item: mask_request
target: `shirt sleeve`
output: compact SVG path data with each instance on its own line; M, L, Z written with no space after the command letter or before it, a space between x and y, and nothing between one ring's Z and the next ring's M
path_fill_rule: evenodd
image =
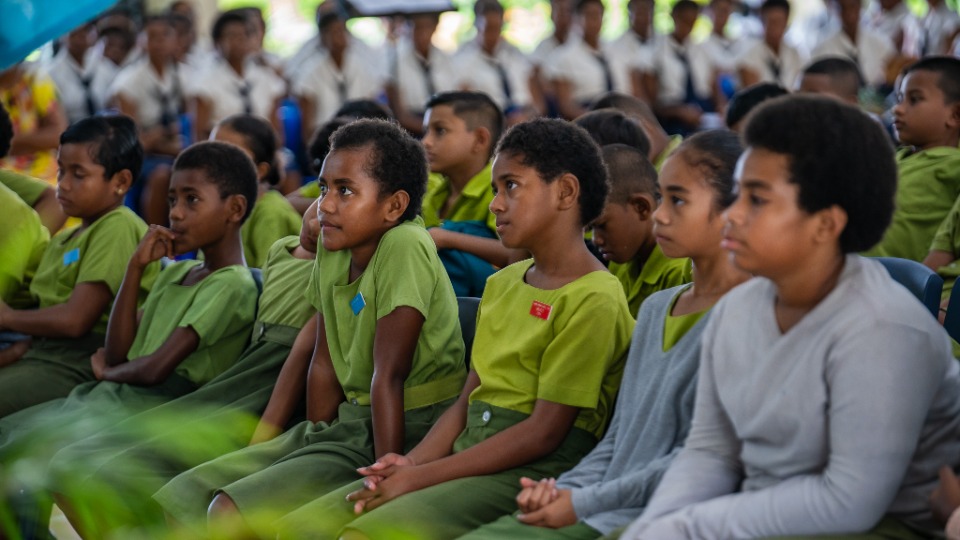
M432 264L432 259L436 257L436 250L426 243L430 241L428 233L420 226L403 224L389 232L378 248L376 267L377 279L376 295L377 320L389 314L399 307L405 306L414 308L426 318L429 314L431 299L439 277L437 265Z
M116 294L123 278L128 261L136 249L142 236L132 218L126 219L124 215L118 212L104 217L88 235L86 243L80 250L80 266L76 281L77 284L88 282L102 282L109 287L112 295Z
M923 424L939 385L945 374L945 346L927 332L892 322L877 321L838 344L827 362L824 376L830 389L829 424L829 457L822 473L793 476L768 488L719 496L699 504L688 498L685 505L677 495L680 480L692 487L709 481L688 457L702 449L703 415L694 416L694 429L680 458L674 463L655 499L651 514L663 515L664 511L680 509L642 526L632 526L624 538L746 538L855 532L868 530L880 520L896 496L919 439ZM717 402L697 403L697 411L718 407ZM713 378L701 368L701 383ZM920 363L903 359L924 359Z
M208 348L223 338L235 334L253 322L257 297L256 286L247 268L238 266L217 276L211 275L200 283L200 287L190 306L183 315L178 326L192 328L200 337L200 348Z
M929 250L943 251L948 252L956 256L960 255L960 246L957 241L960 236L958 233L958 227L960 227L960 198L958 198L954 205L941 224L934 237Z

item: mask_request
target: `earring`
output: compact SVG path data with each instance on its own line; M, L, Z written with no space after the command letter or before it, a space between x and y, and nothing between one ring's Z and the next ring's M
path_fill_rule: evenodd
M121 196L125 193L124 192L123 190L118 188L116 192L116 194Z

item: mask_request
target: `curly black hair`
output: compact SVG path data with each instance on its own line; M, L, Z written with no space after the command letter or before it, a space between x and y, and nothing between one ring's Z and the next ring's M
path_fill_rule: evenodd
M897 169L892 145L880 125L857 108L826 98L800 95L782 97L763 103L748 119L743 135L745 145L785 155L789 162L789 180L799 186L798 206L810 213L836 205L847 213L847 223L839 239L840 248L845 253L865 251L880 241L892 218L897 181Z
M607 171L601 156L600 148L583 128L562 120L541 118L513 126L503 136L497 146L496 153L514 156L525 166L533 168L545 182L550 183L567 172L578 179L580 187L579 203L581 223L585 226L593 222L602 212L610 187Z
M343 126L335 131L330 138L330 152L370 148L365 169L380 185L380 195L387 195L402 190L409 194L409 204L401 217L402 221L415 219L421 212L422 201L426 191L428 171L426 156L423 146L396 123L380 119L360 119Z
M232 24L238 24L243 25L247 34L252 34L253 31L252 24L246 12L242 9L234 9L222 13L216 18L212 27L211 34L214 43L219 42L224 32L227 25Z
M788 94L788 90L775 83L758 83L737 91L728 102L725 115L725 123L728 128L732 129L741 121L755 108L761 103L769 99L782 96Z
M59 141L61 146L65 144L91 144L90 155L94 162L104 167L104 178L108 180L121 170L130 170L134 182L139 178L143 162L143 149L139 139L137 126L131 118L123 115L89 116L70 125L61 135Z
M619 143L634 147L645 155L649 154L651 146L648 138L639 123L620 111L612 108L591 111L580 116L573 122L587 131L598 145L602 146Z
M270 123L262 117L241 113L226 118L218 123L218 127L225 127L243 136L247 147L253 154L255 164L266 163L270 165L270 169L263 179L271 185L276 185L280 181L276 153L278 148L276 135Z
M10 150L12 142L12 138L14 134L12 122L8 112L4 106L0 103L0 159L6 157Z
M193 170L202 172L209 181L216 185L222 198L237 195L243 196L247 202L246 212L243 218L244 223L253 210L258 194L258 181L256 169L253 162L246 153L235 145L216 141L206 141L194 144L180 153L174 162L173 171Z
M690 166L697 169L703 173L708 184L714 190L716 207L722 211L729 207L736 199L734 174L738 160L743 152L743 148L737 134L727 130L711 130L698 133L688 138L671 154L683 160Z

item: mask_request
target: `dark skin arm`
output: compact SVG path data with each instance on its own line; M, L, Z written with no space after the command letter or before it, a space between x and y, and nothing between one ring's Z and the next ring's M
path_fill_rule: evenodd
M62 209L56 197L56 191L52 188L46 188L34 204L33 208L39 216L43 225L50 231L51 236L62 228L67 218Z
M305 392L307 375L310 366L317 334L318 314L309 320L299 333L282 368L268 404L250 441L251 445L274 438L280 433L291 417L298 402Z
M106 365L106 354L102 354L100 349L91 358L95 376L100 380L131 384L142 386L154 386L166 380L180 363L196 350L200 342L200 336L190 327L179 327L173 331L168 339L152 354L116 365Z
M374 343L374 372L371 383L371 401L375 456L379 458L389 453L403 452L405 435L404 430L404 384L412 368L413 358L424 321L423 315L413 307L401 306L377 321Z
M89 333L109 304L113 296L108 286L102 282L84 282L76 285L66 303L34 310L15 310L0 301L0 329L23 333L39 337L68 338L79 338Z
M60 134L69 126L65 114L59 106L54 106L45 115L40 118L38 128L32 131L14 135L12 139L9 154L15 156L56 149L59 144Z
M949 264L956 260L952 253L946 251L936 250L931 250L922 262L926 266L935 272L940 268Z
M384 89L388 104L391 110L395 112L397 120L403 128L416 136L423 135L423 117L412 113L403 106L401 98L401 92L395 83L390 82L385 85Z
M461 452L427 462L417 461L415 450L410 454L415 465L393 465L371 473L383 478L370 489L366 487L350 494L347 499L363 504L356 505L355 510L371 510L403 494L458 478L486 475L517 467L543 457L554 451L562 442L571 428L579 412L579 408L538 399L532 413L528 418L476 445ZM366 469L360 469L361 474L367 474ZM433 429L428 436L433 435Z
M188 103L189 108L195 121L193 125L193 141L202 141L207 140L212 129L211 121L212 111L212 105L204 98L196 97L190 99Z
M316 324L316 344L308 371L306 391L307 399L307 419L313 422L329 422L336 419L339 405L345 398L342 388L339 383L330 357L329 348L325 331L323 315L318 313Z
M552 88L561 114L565 119L572 120L586 112L584 108L573 99L572 94L572 85L570 81L559 79L552 81Z

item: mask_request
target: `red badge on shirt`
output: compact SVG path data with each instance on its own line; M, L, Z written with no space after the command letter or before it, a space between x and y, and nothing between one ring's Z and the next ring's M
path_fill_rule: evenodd
M552 310L552 306L538 301L534 301L531 306L530 313L533 316L544 320L548 320L550 316Z

